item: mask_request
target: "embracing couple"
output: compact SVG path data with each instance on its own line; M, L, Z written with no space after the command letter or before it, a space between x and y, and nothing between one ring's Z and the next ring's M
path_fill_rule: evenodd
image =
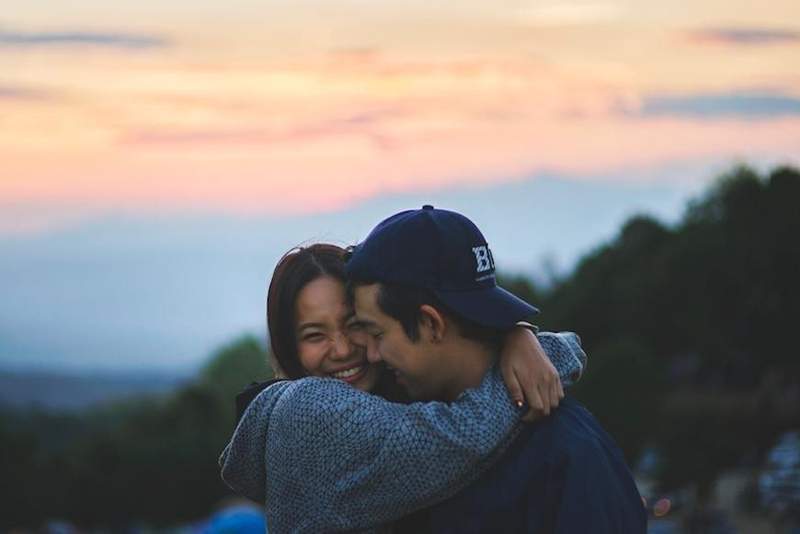
M574 333L535 333L535 327L524 322L539 310L496 285L494 259L482 232L464 215L426 205L421 209L401 212L381 222L362 243L348 250L324 243L292 250L281 259L270 283L267 314L274 366L285 379L252 386L238 397L239 423L220 459L223 480L235 491L264 505L269 532L372 532L455 533L476 532L573 533L646 533L646 515L639 494L619 448L586 409L562 391L579 377L587 360Z

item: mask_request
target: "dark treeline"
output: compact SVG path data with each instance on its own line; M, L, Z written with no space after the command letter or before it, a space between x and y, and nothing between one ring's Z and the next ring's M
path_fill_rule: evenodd
M658 480L665 490L693 486L706 493L723 470L745 464L756 465L778 434L800 422L800 370L793 338L800 311L800 209L800 171L781 167L764 176L742 166L721 177L705 195L691 203L679 224L670 227L644 215L629 219L616 238L584 257L571 275L544 292L524 278L506 279L504 284L542 307L541 324L545 329L578 331L590 356L587 374L574 391L614 434L633 466L645 447L658 451ZM7 411L0 413L0 497L3 507L0 528L37 525L47 518L67 518L84 527L111 527L136 524L167 525L203 517L228 493L220 481L216 460L234 425L232 397L244 384L270 376L265 351L257 340L246 337L217 352L197 380L167 398L121 402L75 415Z
M0 501L4 510L0 517L0 528L27 526L35 527L48 518L66 518L83 527L120 529L139 524L165 526L201 518L208 515L220 501L230 494L220 479L217 459L233 428L235 417L233 399L244 384L270 378L266 352L255 338L243 338L220 350L191 385L185 386L166 398L124 401L75 414L55 414L44 412L0 412Z
M681 221L672 228L644 215L628 219L616 238L582 259L571 276L557 284L551 292L540 295L524 280L515 280L516 289L542 305L541 325L552 330L567 329L579 332L590 357L586 376L575 392L617 438L632 465L645 445L659 450L658 478L664 490L693 485L706 495L721 471L743 463L757 463L776 435L800 423L800 363L794 335L800 315L800 173L785 166L763 176L748 167L739 167L720 177L705 195L689 204Z

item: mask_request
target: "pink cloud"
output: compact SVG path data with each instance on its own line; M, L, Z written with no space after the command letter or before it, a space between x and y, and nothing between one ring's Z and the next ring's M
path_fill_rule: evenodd
M387 120L405 115L405 111L400 108L385 108L365 111L305 124L283 128L183 129L144 130L127 132L120 138L120 144L132 146L213 145L266 145L300 143L307 141L350 136L366 139L382 150L392 150L397 143L391 136L381 130Z

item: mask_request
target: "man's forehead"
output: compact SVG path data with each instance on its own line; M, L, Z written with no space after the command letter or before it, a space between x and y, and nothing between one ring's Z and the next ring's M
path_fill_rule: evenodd
M355 286L354 293L354 297L355 303L362 305L371 305L375 303L376 298L379 287L379 284L375 283L371 284L364 284Z
M366 322L375 322L379 311L377 304L377 293L379 288L378 284L371 284L369 285L360 285L356 287L353 294L354 298L354 309L356 317L361 321Z

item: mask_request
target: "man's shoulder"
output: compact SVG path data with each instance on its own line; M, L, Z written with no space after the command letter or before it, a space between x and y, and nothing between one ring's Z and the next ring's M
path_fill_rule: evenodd
M647 520L641 505L641 498L631 471L620 448L589 410L573 397L566 397L552 415L526 430L518 439L521 452L509 458L515 469L506 468L508 474L519 470L529 477L527 481L528 491L545 497L542 502L558 503L559 513L553 518L563 525L572 524L565 532L581 531L593 524L596 532L642 532ZM587 521L577 518L581 513L585 515ZM510 474L504 479L510 481Z
M572 477L584 478L592 473L601 474L605 480L612 478L628 484L632 476L621 449L590 411L574 398L567 396L551 415L534 424L530 425L522 430L509 451L500 461L506 461L515 464L519 470L538 473L547 472L548 476L566 479ZM529 480L529 484L541 483L535 477Z
M534 448L539 454L545 450L553 449L561 454L570 453L576 453L594 448L599 443L613 443L613 440L596 419L580 402L571 396L567 396L562 401L557 409L550 415L531 425L523 431L518 439L525 441L529 448Z
M560 529L559 532L610 532L641 533L643 523L640 499L631 474L618 447L586 408L574 398L567 397L551 415L533 424L525 426L493 466L469 487L451 499L411 517L400 531L434 532L445 533L486 531L490 526L502 531L537 532L556 532L556 525L569 524L574 528Z

